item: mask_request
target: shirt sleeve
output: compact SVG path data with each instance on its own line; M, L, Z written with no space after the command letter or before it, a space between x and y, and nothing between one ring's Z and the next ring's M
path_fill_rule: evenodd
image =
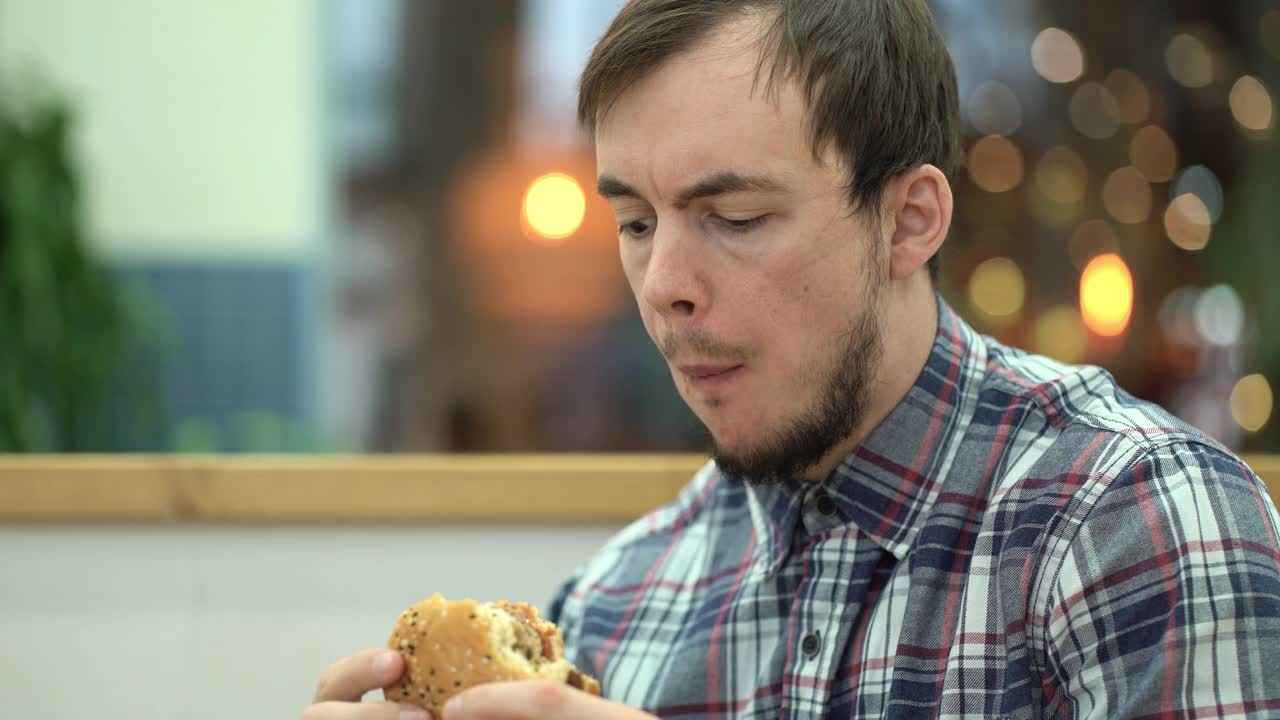
M544 618L558 625L564 624L567 620L564 615L565 606L571 592L576 585L581 573L580 568L570 577L562 582L553 596L544 614Z
M1199 718L1277 717L1280 710L1280 520L1261 480L1239 460L1218 449L1197 443L1182 443L1148 451L1109 485L1078 527L1050 589L1043 622L1045 655L1042 687L1046 716L1080 718L1194 717Z
M581 597L574 597L587 566L583 566L575 570L571 577L564 581L555 594L544 617L553 622L561 629L564 642L564 657L580 670L593 675L603 682L600 668L595 665L593 654L584 644L584 634L585 630ZM604 695L608 697L606 686Z

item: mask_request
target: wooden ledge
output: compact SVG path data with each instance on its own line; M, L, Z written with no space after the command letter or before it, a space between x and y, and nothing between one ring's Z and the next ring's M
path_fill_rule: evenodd
M0 456L0 522L243 522L262 523L476 521L580 522L631 520L671 500L706 459L696 455L472 455L360 456Z
M702 455L501 455L331 456L0 456L0 523L193 522L238 522L267 524L411 522L489 522L572 523L629 521L671 500L705 461ZM1258 455L1245 458L1266 483L1274 499L1280 499L1280 455Z

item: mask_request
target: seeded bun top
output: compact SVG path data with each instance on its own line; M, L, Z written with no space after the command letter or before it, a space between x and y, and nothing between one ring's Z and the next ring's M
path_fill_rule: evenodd
M387 645L403 654L406 662L405 673L397 684L383 689L387 700L418 705L429 710L439 709L455 694L469 687L487 682L540 678L564 682L596 695L600 694L599 682L577 671L563 656L563 637L555 625L542 619L535 608L525 603L478 603L472 600L448 601L438 593L403 612Z

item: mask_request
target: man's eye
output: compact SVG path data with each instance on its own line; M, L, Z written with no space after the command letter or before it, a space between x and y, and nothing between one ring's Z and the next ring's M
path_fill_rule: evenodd
M619 225L619 234L635 239L640 239L647 235L651 230L651 226L649 222L641 220Z
M720 217L719 219L730 231L735 232L743 233L761 225L766 221L768 215L762 215L753 218L745 219L733 219Z

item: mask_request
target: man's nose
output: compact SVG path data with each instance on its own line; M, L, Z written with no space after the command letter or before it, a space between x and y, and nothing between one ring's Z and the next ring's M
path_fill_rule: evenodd
M667 319L681 318L689 319L706 310L707 301L705 284L702 278L699 240L690 229L680 226L680 220L674 222L660 223L651 240L651 249L645 271L642 293L643 300Z

